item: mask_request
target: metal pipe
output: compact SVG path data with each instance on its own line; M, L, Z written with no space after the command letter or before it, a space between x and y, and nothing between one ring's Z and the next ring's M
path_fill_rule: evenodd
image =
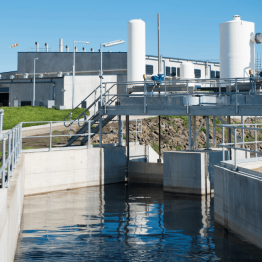
M231 130L229 126L228 131L228 143L231 143ZM229 115L228 117L227 115L227 124L230 125L231 120ZM231 148L229 151L229 159L231 160L232 159Z
M237 169L237 163L236 165L237 159L236 160L237 156L236 151L237 151L236 142L237 137L236 136L236 130L234 127L234 156L235 170Z
M126 115L126 138L127 154L127 167L128 169L128 164L130 155L130 151L128 150L130 150L129 145L129 115ZM128 177L128 172L127 175Z
M244 148L244 129L241 130L242 134L242 141L243 145L242 143L242 148ZM244 125L244 118L245 117L241 116L241 124Z
M2 137L3 126L3 122L4 110L3 109L0 109L0 140Z
M11 154L12 156L11 151L11 134L8 134L8 159L7 174L7 178L8 186L7 184L8 188L10 184L10 177L11 173L10 175L11 171L10 169L11 167Z
M38 58L34 58L34 71L33 86L33 97L32 106L35 106L35 63L37 59L38 61Z
M46 52L48 52L48 45L49 44L45 43L46 48Z
M52 145L52 122L50 122L50 146L49 150L51 151Z
M257 151L257 129L255 129L255 151ZM257 153L255 153L255 157L257 158ZM255 128L257 128L257 124L255 124Z
M161 71L161 65L160 50L160 15L159 13L157 14L158 20L158 74L162 73L161 72L160 69Z
M193 116L194 128L193 133L194 131L193 135L194 139L196 135L196 116ZM192 146L194 146L193 144ZM195 147L196 149L196 146Z
M121 119L121 115L119 115L118 118L118 145L121 146L122 146L121 139L122 128L121 127L122 123Z
M91 134L90 136L91 132L91 123L89 119L88 124L88 148L90 148L91 140L90 142L91 138Z
M209 149L209 116L206 116L206 148Z
M98 113L100 114L99 125L99 146L102 147L102 118L101 111ZM100 107L101 109L101 104Z
M2 173L2 188L3 188L7 187L5 185L5 167L6 151L6 137L4 137L2 141L2 167L4 167Z
M224 144L224 127L222 127L222 144L223 146ZM225 151L224 146L222 147L222 151L223 153L222 152L223 157L223 161L225 161Z
M159 156L158 163L161 163L161 121L160 123L161 119L161 117L159 114Z
M213 116L213 146L216 147L216 118L217 117Z
M188 120L189 132L189 139L188 137L189 143L189 150L192 150L192 139L191 124L191 116L188 116Z

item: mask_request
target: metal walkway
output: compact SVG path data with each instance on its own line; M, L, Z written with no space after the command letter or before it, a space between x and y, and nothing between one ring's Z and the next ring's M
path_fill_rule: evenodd
M93 91L74 109L67 116L64 120L68 120L71 116L73 111L88 99L92 101L85 111L78 116L74 121L80 120L81 117L85 117L86 122L82 125L80 129L76 134L84 134L88 129L88 123L90 119L91 125L98 124L92 131L92 136L99 133L102 138L102 128L116 116L127 115L173 115L196 116L262 116L262 79L257 77L251 77L249 78L225 79L195 79L179 80L175 79L168 81L159 82L155 81L131 82L111 83L113 82L104 83ZM82 137L75 136L69 139L68 146L72 145L75 141L80 141L81 146L88 142L88 136ZM85 113L92 108L94 108L94 114L86 119ZM119 91L113 94L113 87ZM99 96L96 95L99 91Z

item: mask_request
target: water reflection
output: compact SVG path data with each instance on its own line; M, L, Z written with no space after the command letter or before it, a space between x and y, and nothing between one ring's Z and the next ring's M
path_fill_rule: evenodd
M259 261L262 256L262 251L244 241L235 235L214 224L213 213L213 198L197 197L164 193L161 187L149 186L116 184L103 187L92 187L74 190L57 192L25 198L21 233L19 240L15 261L89 261L155 261L162 260L167 261L171 260L182 261L240 261L255 260Z

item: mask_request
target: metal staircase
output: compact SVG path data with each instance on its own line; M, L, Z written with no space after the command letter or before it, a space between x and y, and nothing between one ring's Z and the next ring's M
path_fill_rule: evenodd
M95 135L99 133L100 129L99 120L100 122L100 109L110 105L114 102L115 102L117 98L118 97L114 96L109 99L109 91L116 85L112 85L109 89L105 90L107 89L103 87L102 90L104 89L104 93L96 98L96 92L100 89L100 85L95 89L83 100L64 118L65 122L69 116L72 121L69 125L63 124L66 126L64 127L69 127L76 121L78 121L78 125L81 127L76 133L76 135L79 134L79 136L73 136L69 139L67 145L65 146L72 146L72 144L76 142L80 142L80 145L84 145L88 142L89 136L80 136L82 135L87 132L88 132L89 124L89 120L90 122L90 126L97 124L92 130L92 134L90 135L90 139ZM93 94L95 95L94 101L76 118L73 121L71 118L73 111L77 108ZM103 118L102 119L102 128L108 123L114 119L115 115L109 115ZM86 112L92 108L94 105L94 111L95 111L93 115L87 118L86 117ZM79 121L79 120L84 117L84 123L81 125ZM95 109L97 108L98 110Z

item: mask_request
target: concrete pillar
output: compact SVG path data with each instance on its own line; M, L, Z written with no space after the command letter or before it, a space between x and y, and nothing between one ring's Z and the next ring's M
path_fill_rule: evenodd
M3 123L3 119L4 111L3 109L0 109L0 138L2 138Z

